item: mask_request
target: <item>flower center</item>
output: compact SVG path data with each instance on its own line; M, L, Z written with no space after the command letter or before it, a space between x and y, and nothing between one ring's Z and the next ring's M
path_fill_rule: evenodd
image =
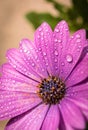
M42 82L38 85L39 89L38 94L41 99L42 99L45 104L55 104L59 103L62 98L64 97L65 93L65 84L58 78L54 76L50 77L47 77L49 78L42 80Z

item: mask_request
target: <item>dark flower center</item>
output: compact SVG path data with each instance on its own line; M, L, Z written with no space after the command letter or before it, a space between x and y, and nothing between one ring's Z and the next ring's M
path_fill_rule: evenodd
M38 85L39 89L38 94L41 99L42 97L43 102L46 104L55 104L59 103L62 98L64 97L65 93L65 84L62 82L63 81L58 78L53 76L51 77L50 77L46 79L42 80L42 82Z

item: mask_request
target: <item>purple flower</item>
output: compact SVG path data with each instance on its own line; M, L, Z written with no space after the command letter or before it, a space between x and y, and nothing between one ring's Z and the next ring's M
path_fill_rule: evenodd
M85 123L88 118L88 60L88 41L86 38L85 30L80 30L76 32L70 37L68 26L65 21L61 21L55 28L53 33L51 29L47 23L43 23L36 31L34 37L34 42L30 41L27 39L23 39L20 43L19 49L10 49L7 53L8 62L1 66L0 93L0 119L3 120L8 118L12 118L6 126L5 130L58 130L56 129L63 130L75 130L79 129L80 130L85 129Z

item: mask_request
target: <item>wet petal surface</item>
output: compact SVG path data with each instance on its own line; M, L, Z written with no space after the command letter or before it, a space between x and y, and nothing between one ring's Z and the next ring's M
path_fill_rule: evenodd
M52 105L49 110L46 116L41 129L44 130L54 130L58 129L59 122L60 118L58 107L57 105Z
M10 120L10 121L7 125L5 129L6 130L14 130L12 129L17 130L40 130L42 123L46 114L48 110L48 105L41 105L39 106L35 109L28 113L23 114L23 115L21 118L20 116Z
M20 92L16 92L8 91L0 90L0 117L1 121L3 119L11 118L23 113L24 112L31 109L40 103L41 103L40 97L39 99L36 94L32 94Z
M85 127L85 122L82 112L81 114L81 110L76 106L78 105L76 105L72 102L70 100L64 99L61 103L61 109L60 109L65 120L65 121L69 121L68 122L67 124L71 125L71 127L78 129L84 129Z
M12 66L7 63L5 64L1 67L2 76L0 80L0 84L2 87L0 89L2 90L17 91L23 92L22 91L24 92L35 93L36 93L38 89L36 86L38 85L38 82L35 81L21 74L13 68L12 67Z

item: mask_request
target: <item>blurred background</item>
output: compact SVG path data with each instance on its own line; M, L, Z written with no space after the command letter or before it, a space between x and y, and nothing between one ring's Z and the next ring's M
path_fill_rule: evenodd
M78 29L81 28L86 28L84 29L88 30L88 0L13 0L15 1L9 0L0 0L0 65L6 61L5 57L6 51L7 50L10 48L14 48L18 47L19 43L22 38L28 38L32 40L35 29L44 21L46 21L51 25L52 29L53 29L56 24L61 20L63 19L67 21L69 25L71 32L73 32ZM6 121L1 121L0 124L0 130L4 130L5 124L8 122Z

